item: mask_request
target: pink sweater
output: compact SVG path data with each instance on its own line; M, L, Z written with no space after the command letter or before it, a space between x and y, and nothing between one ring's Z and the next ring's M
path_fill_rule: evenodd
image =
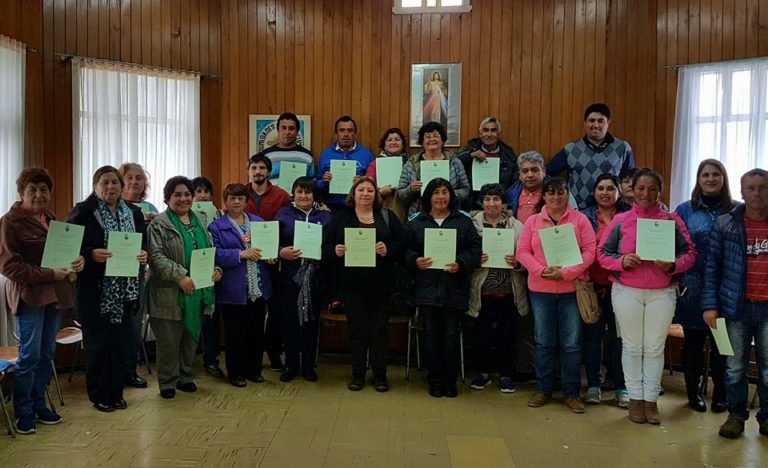
M538 231L544 228L549 228L555 225L550 218L545 205L540 212L529 217L524 226L518 245L516 253L517 258L528 271L528 286L530 291L546 293L569 293L575 291L574 280L578 279L587 280L588 276L587 270L595 259L596 239L594 230L588 218L579 212L569 207L563 217L559 221L557 225L572 224L581 252L583 263L572 267L563 268L564 280L554 280L542 278L541 273L547 266L545 257Z
M610 278L612 282L639 289L660 289L668 287L673 283L673 274L683 273L694 265L697 253L693 242L686 228L684 223L678 215L664 211L658 203L648 208L642 208L634 204L632 210L616 215L607 228L601 240L598 250L598 260L601 266L612 273ZM629 270L623 269L623 259L624 255L636 252L637 220L640 218L667 220L674 220L676 224L675 235L675 268L672 273L662 272L655 266L653 261L643 261L640 266Z

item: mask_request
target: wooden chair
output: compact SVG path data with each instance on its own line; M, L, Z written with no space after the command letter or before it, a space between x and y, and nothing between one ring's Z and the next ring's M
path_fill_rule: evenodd
M14 371L14 363L18 356L12 361L5 357L12 357L12 347L0 347L0 409L2 409L3 414L8 434L15 439L15 427L9 413L6 403L6 398L2 388L3 380L4 382L6 376Z

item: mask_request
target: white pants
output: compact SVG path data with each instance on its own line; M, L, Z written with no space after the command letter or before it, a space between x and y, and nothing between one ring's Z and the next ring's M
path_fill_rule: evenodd
M664 364L664 348L670 325L675 311L676 297L675 287L660 289L638 289L614 283L611 292L614 311L621 332L622 344L622 362L627 390L631 399L653 402L657 401Z

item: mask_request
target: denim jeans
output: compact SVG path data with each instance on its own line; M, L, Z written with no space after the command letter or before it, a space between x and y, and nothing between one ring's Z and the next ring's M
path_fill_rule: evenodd
M748 401L749 396L747 374L751 352L751 342L754 337L757 360L757 365L759 377L757 386L760 403L760 408L757 414L757 419L760 423L768 418L768 303L757 303L745 301L740 318L736 320L725 319L729 338L734 352L734 356L728 356L726 362L725 383L729 410L730 414L740 420L745 421L749 418Z
M579 397L580 379L581 341L581 319L575 293L542 293L530 291L530 298L534 316L536 347L536 392L550 397L553 393L555 382L555 357L559 349L563 398L575 398Z
M15 383L13 400L16 417L20 419L25 418L34 418L35 412L46 408L45 393L52 372L51 361L55 353L56 341L56 335L60 327L61 313L51 304L38 307L33 307L21 302L16 317L19 340L19 358L16 364L17 369L14 374Z
M596 291L601 312L600 319L594 324L582 324L582 358L589 387L600 387L602 382L601 372L603 357L603 345L607 327L607 339L608 362L612 375L615 390L625 390L623 367L621 362L622 348L621 338L617 337L616 319L613 310L610 291L611 287L596 286Z

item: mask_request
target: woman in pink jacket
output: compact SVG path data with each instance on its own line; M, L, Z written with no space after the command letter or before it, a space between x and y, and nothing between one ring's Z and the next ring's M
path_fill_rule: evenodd
M663 184L661 175L653 169L643 168L633 176L634 205L632 209L615 217L603 235L598 251L599 262L602 267L612 272L612 302L623 342L622 359L626 384L630 399L629 408L629 420L639 423L661 424L657 403L663 369L664 345L674 313L676 301L676 292L672 275L684 272L694 265L696 254L695 247L683 222L678 216L664 210L659 200ZM638 219L674 220L675 224L674 252L675 262L643 260L638 256L636 247Z
M536 358L536 391L527 404L531 407L541 407L550 400L554 389L555 358L559 347L561 378L564 403L573 413L584 413L584 406L579 397L581 350L581 320L575 291L574 280L587 278L587 270L595 259L595 234L589 219L568 205L569 195L565 181L559 178L553 178L546 181L542 188L542 198L538 207L541 212L528 217L519 240L516 255L528 272L528 285L535 326ZM582 259L582 263L567 267L547 264L539 232L543 228L561 227L572 224Z

